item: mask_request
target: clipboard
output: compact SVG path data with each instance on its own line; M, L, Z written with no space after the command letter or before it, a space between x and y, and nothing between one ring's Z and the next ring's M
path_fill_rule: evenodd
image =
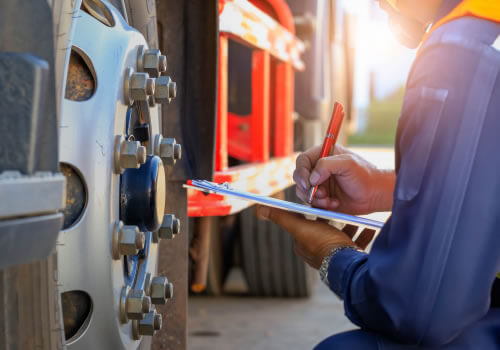
M204 192L235 197L247 201L288 211L304 215L308 219L322 218L322 219L369 228L380 229L384 226L384 222L374 220L366 218L316 208L309 206L286 201L270 197L234 189L230 187L228 183L219 184L205 180L192 180L189 184L185 184L184 187Z

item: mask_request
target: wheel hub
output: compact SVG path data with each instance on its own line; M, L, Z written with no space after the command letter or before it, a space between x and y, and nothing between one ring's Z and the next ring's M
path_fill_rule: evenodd
M165 201L165 179L163 158L170 160L165 150L156 154L151 140L161 138L160 117L155 101L170 101L161 92L173 88L158 80L166 68L166 60L158 50L149 50L143 36L128 25L114 7L98 0L86 0L87 12L80 11L74 22L73 50L83 58L90 72L85 74L85 81L93 78L92 91L85 94L85 99L70 99L68 94L62 103L59 159L81 176L86 186L86 203L78 219L61 232L58 242L59 276L62 292L80 291L88 295L91 305L90 319L82 324L76 332L73 328L67 343L68 349L137 349L141 336L154 334L161 326L161 318L151 304L149 281L155 280L159 233L164 215ZM134 130L141 132L140 137L134 138ZM105 22L98 16L105 12Z

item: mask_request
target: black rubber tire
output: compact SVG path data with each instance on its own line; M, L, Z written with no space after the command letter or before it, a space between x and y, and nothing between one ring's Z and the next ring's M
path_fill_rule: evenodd
M0 319L0 349L37 349L50 350L63 349L63 342L64 338L57 285L57 259L55 254L44 260L29 264L15 266L4 270L0 270L0 298L3 304Z
M272 222L256 219L254 206L240 213L241 253L243 270L249 289L249 293L254 296L302 298L309 297L312 291L314 278L312 269L295 255L293 248L293 240L289 234L281 228ZM295 200L295 188L292 187L284 191L286 200Z
M221 228L219 224L219 217L212 217L211 220L212 221L211 230L209 257L207 276L206 294L212 296L219 296L223 294L224 274L224 268L223 261L224 259L221 234Z
M19 350L29 349L46 350L56 350L64 348L64 333L57 277L57 256L55 253L45 259L28 264L14 266L0 271L0 298L1 302L0 323L0 349ZM47 2L52 11L55 53L55 68L56 98L59 105L62 96L63 86L64 67L69 57L67 48L68 35L72 19L74 1L61 0L48 0Z
M146 39L150 48L158 48L158 34L156 16L156 4L155 0L117 0L124 3L128 20L128 23L142 33Z

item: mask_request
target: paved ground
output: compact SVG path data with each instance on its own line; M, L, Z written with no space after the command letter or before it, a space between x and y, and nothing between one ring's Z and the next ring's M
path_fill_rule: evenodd
M244 295L246 287L240 269L233 269L225 288L234 295L221 298L191 297L189 301L188 334L188 350L241 350L264 349L268 350L297 349L310 349L328 335L355 328L344 316L342 303L318 280L313 297L305 300L275 299L265 299L251 298ZM381 168L393 168L394 160L393 153L386 149L374 149L364 148L355 150ZM383 219L385 215L379 216L375 219Z
M318 280L313 298L304 300L276 299L262 299L243 296L235 296L219 298L199 297L191 297L189 301L188 334L188 350L240 350L263 349L270 350L293 349L310 349L324 338L337 332L355 328L344 316L342 303L324 286Z

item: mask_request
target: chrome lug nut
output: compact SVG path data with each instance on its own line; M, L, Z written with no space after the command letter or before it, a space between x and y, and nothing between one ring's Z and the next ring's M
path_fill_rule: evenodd
M175 215L171 214L166 214L163 218L162 224L157 232L160 239L172 239L176 236L175 235L179 233L180 229L180 220L175 217Z
M148 73L142 72L135 72L130 68L128 68L125 74L124 85L124 97L126 104L131 105L135 101L146 101L150 95L153 95L155 91L155 79L149 77Z
M140 320L144 318L144 314L150 313L151 308L151 302L150 297L144 295L144 291L140 290L131 290L128 286L122 288L120 299L120 305L119 309L120 313L120 321L122 324L127 323L129 319L136 320Z
M162 55L159 49L147 49L142 45L138 47L137 58L137 71L148 73L152 77L158 78L161 72L165 72L167 68L167 63L166 56Z
M162 315L155 312L157 311L153 310L144 316L143 320L135 321L133 323L133 336L135 340L139 340L141 336L153 336L157 330L158 332L162 327Z
M179 144L177 144L175 138L163 138L162 135L156 134L154 140L154 154L158 156L162 159L164 165L168 165L172 166L175 165L176 161L182 159L182 146Z
M160 50L156 49L148 49L147 51L146 49L143 58L143 72L147 73L152 77L156 78L159 77L160 73L160 54L161 56Z
M168 76L161 76L156 79L154 98L156 102L161 104L170 103L172 99L176 97L176 83L172 81L172 79Z
M149 78L148 74L144 73L133 73L130 80L130 96L132 100L137 100L142 101L147 99L148 95L152 95L154 92L154 82L153 78Z
M140 142L132 140L126 140L123 135L119 135L115 137L115 145L114 164L115 172L119 174L123 173L125 169L130 168L139 168L141 164L145 164L147 156L147 151L145 147L141 146Z
M144 233L140 232L137 226L125 225L120 221L114 227L112 248L113 252L113 259L118 260L123 255L136 255L140 250L144 248L145 242L145 237Z
M126 313L128 319L137 320L142 320L145 314L149 313L151 308L151 301L150 297L145 295L143 290L133 290L135 289L129 291L126 301Z
M165 304L167 299L173 298L173 284L169 282L166 277L157 276L152 279L150 291L151 291L151 295L150 295L152 303L156 305Z

